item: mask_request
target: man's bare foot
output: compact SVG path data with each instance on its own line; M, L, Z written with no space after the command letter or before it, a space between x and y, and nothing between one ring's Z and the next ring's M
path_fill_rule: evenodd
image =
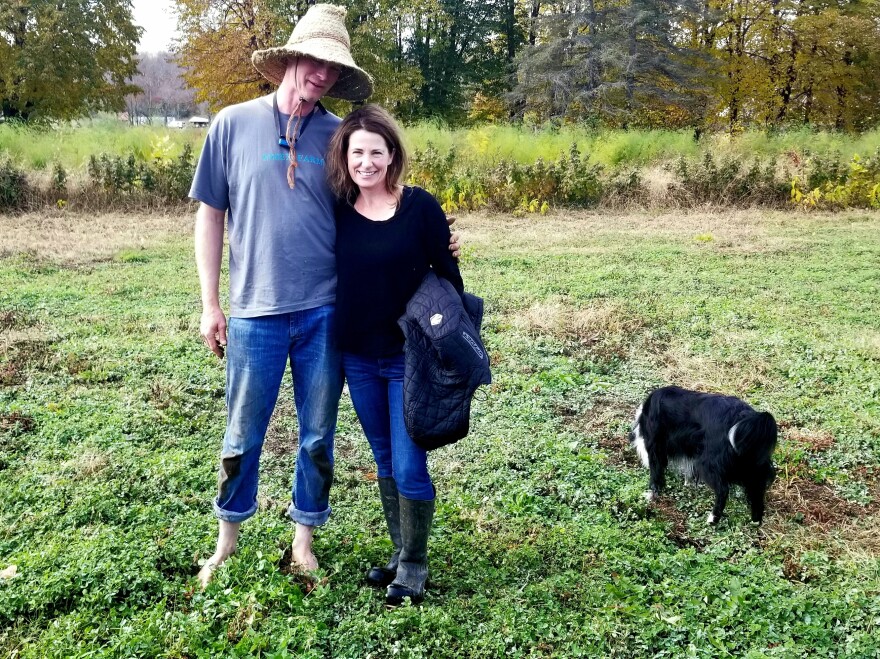
M197 578L200 586L200 590L205 590L212 579L214 573L220 564L214 562L213 558L206 561L198 573Z
M225 554L218 552L214 552L216 553L206 560L198 573L197 578L200 585L200 590L204 590L213 578L214 573L225 561L231 554Z
M230 556L235 552L237 545L237 541L240 523L236 522L227 522L220 519L217 546L215 552L204 564L197 575L201 590L204 590L212 579L214 573L225 561Z
M291 561L292 567L296 568L303 572L312 572L318 569L318 562L312 551L312 544L314 529L315 527L303 525L297 522L295 536L292 543L292 552Z

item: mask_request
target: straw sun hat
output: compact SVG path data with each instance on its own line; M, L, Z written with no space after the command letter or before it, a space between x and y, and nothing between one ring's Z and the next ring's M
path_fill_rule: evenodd
M343 67L338 79L325 96L353 101L365 100L372 92L372 77L355 64L350 52L350 39L344 24L346 8L329 4L312 5L295 27L286 45L257 51L252 54L252 63L258 72L271 82L277 85L283 80L290 57L307 56Z

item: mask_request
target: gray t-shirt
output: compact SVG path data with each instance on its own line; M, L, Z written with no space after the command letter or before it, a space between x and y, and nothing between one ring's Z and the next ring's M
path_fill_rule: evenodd
M253 317L309 309L334 302L336 288L334 198L325 178L325 154L329 140L341 119L317 107L297 143L297 167L295 171L295 188L290 190L286 177L289 161L289 149L280 146L277 122L273 108L273 95L225 108L218 114L209 130L196 170L189 196L219 210L228 210L230 290L230 317ZM281 131L285 131L287 116L282 115Z

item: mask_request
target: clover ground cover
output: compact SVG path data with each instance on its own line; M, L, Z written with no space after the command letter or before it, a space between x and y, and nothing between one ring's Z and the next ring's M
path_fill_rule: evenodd
M317 657L682 656L876 656L880 608L878 521L880 449L880 295L880 214L802 215L742 211L675 215L571 213L521 219L477 214L459 219L467 243L462 268L467 286L488 302L483 336L492 355L495 381L476 401L470 437L431 456L440 504L430 547L431 583L424 606L384 611L381 597L362 583L363 571L388 551L368 448L346 397L340 412L332 521L317 535L316 550L327 580L310 592L287 569L291 525L284 517L296 436L287 387L267 437L258 514L244 526L240 550L203 594L193 588L197 562L211 553L215 523L210 513L223 415L223 368L196 340L199 306L187 217L63 216L71 224L21 246L21 235L40 236L37 216L0 217L0 554L0 570L16 566L15 577L0 579L0 649L9 656ZM762 528L750 526L743 499L734 496L718 529L703 526L712 495L672 479L669 494L651 507L640 498L647 479L624 440L633 410L650 387L666 382L736 394L775 414L782 426L777 478Z

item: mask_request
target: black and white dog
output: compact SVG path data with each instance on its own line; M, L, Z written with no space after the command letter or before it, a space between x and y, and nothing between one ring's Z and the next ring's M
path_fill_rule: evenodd
M702 393L671 386L654 390L636 412L630 439L644 465L650 469L650 490L644 494L651 501L665 487L665 470L670 462L680 470L687 481L705 482L715 491L715 504L707 519L708 524L716 524L723 513L731 485L738 484L744 487L751 509L752 522L762 522L765 505L765 494L776 474L771 459L777 440L777 426L773 416L766 412L758 412L736 397Z

